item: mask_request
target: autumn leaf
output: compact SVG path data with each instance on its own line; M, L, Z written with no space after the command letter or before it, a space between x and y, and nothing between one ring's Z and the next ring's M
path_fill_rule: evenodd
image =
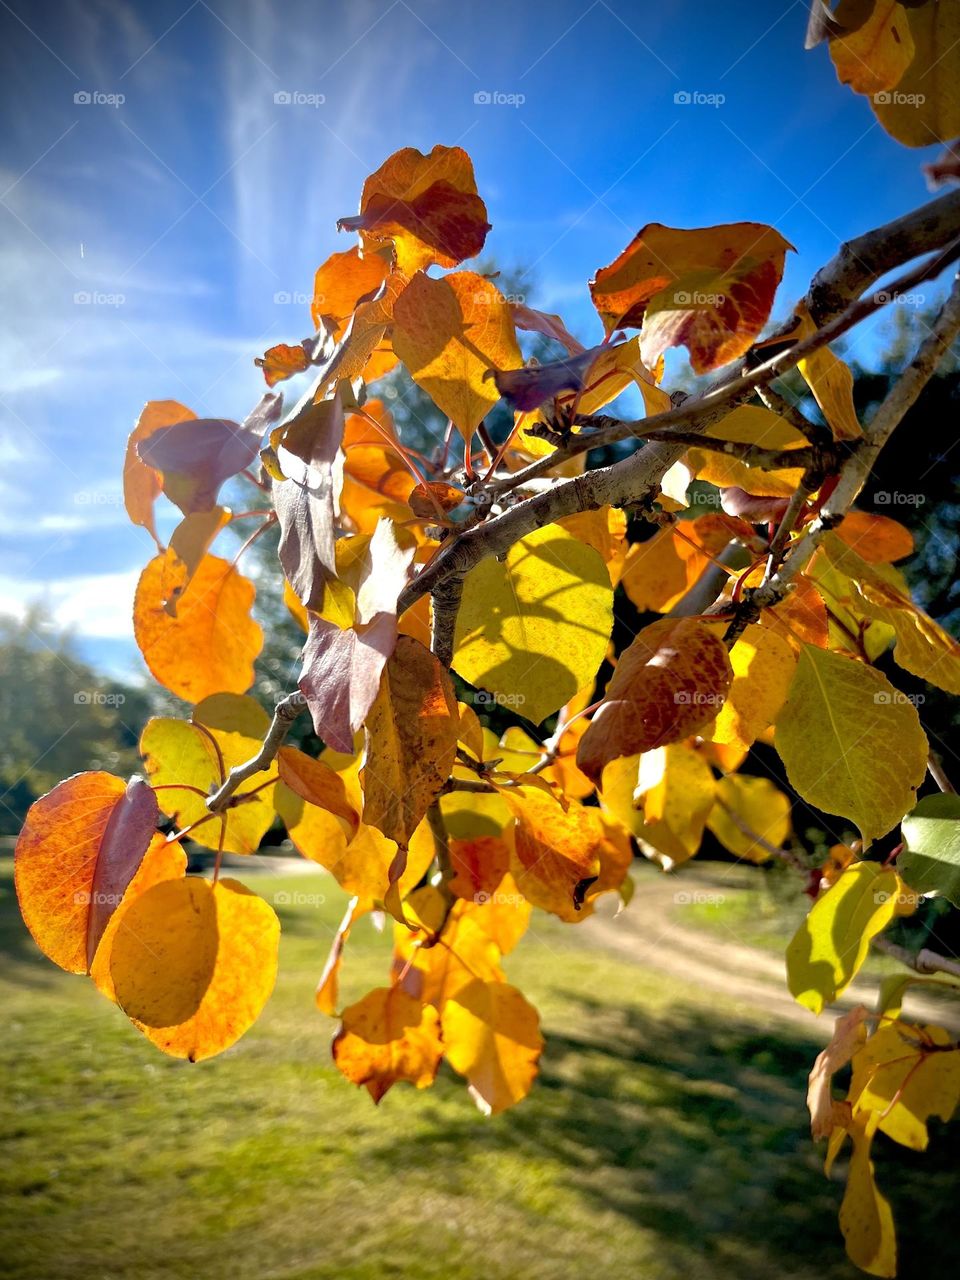
M857 862L848 867L833 886L816 901L789 944L786 953L788 985L791 993L800 1003L817 1015L848 986L866 959L871 940L893 920L897 893L897 876L895 870L870 862Z
M208 511L195 512L184 517L171 536L167 554L164 559L164 568L162 590L163 607L172 617L176 616L178 600L189 585L213 542L233 517L228 509L217 506Z
M399 545L393 524L381 519L369 539L354 539L360 546L353 562L352 579L348 585L353 594L353 619L352 626L311 615L299 685L306 698L318 737L334 749L351 754L354 736L362 726L376 698L384 666L397 641L396 603L406 579L413 548Z
M326 763L290 746L281 746L277 756L279 777L288 788L308 804L318 807L343 820L349 837L356 835L360 822L360 814L349 797L342 777Z
M213 510L222 484L249 466L256 458L264 435L279 419L282 409L282 396L278 393L267 393L242 424L223 419L188 419L158 428L136 445L139 458L149 467L161 474L163 492L185 514Z
M831 351L825 344L797 363L799 372L810 388L835 440L854 440L863 436L853 399L853 375L848 365ZM808 339L818 330L805 303L800 303L795 312L799 324L792 335L800 340Z
M218 1054L236 1042L260 1015L275 984L280 926L273 908L234 879L221 879L214 884L192 876L158 882L122 908L110 954L110 973L118 1004L150 1041L167 1054L195 1062Z
M343 1010L341 1030L335 1036L332 1047L334 1062L343 1075L354 1084L365 1087L377 1104L397 1081L407 1081L419 1088L429 1087L434 1081L444 1049L440 1039L438 1014L432 1006L424 1004L397 986L372 990L362 1000Z
M710 513L657 531L651 538L631 545L626 553L621 580L624 590L639 611L669 612L733 540L752 547L756 540L753 528L744 521L719 513Z
M751 623L742 633L728 652L734 676L726 700L717 715L716 721L702 730L702 736L717 743L749 748L768 727L775 722L785 702L796 665L796 659L791 646L774 631Z
M303 372L310 367L312 353L308 340L296 345L282 343L269 348L262 357L255 358L254 364L262 370L266 384L271 388L279 382Z
M528 720L538 724L592 680L605 656L612 624L612 592L608 573L600 554L557 525L547 525L515 543L502 562L488 557L466 575L455 633L453 669L468 682L506 697Z
M817 1057L808 1079L807 1105L811 1118L811 1133L815 1141L830 1136L835 1126L832 1080L835 1074L849 1064L854 1053L866 1037L865 1018L869 1015L865 1005L856 1005L852 1010L835 1020L833 1034L830 1041Z
M141 736L140 748L146 770L158 793L160 808L182 828L201 822L191 833L191 839L210 849L219 848L221 821L209 817L205 797L219 787L230 769L245 763L256 754L269 727L269 716L252 698L228 694L212 695L193 709L191 722L162 716L148 720ZM277 765L273 762L239 789L238 794L252 797L225 810L223 845L227 851L239 854L255 853L274 818L273 787L260 785L277 779Z
M903 525L889 517L855 510L847 512L840 524L832 531L834 536L851 548L864 561L870 564L894 562L912 554L914 550L914 539L912 533Z
M425 390L440 410L450 418L467 441L499 398L499 390L486 376L488 370L517 369L524 363L517 341L509 305L490 280L471 272L457 272L438 281L418 272L397 300L394 309L393 347L415 382Z
M878 1191L874 1176L874 1167L870 1157L871 1139L857 1126L852 1129L853 1147L844 1198L840 1209L839 1220L848 1255L855 1265L872 1275L891 1278L897 1275L896 1246L893 1218L889 1203Z
M854 92L871 96L896 87L914 57L915 48L906 11L896 0L877 0L863 24L830 40L830 54L841 83L849 85ZM861 0L842 0L835 15L842 27L844 21L864 12Z
M363 776L364 798L363 819L404 847L453 770L460 719L450 677L432 653L412 637L400 635L382 673L379 691L366 720L367 753Z
M792 786L808 803L857 823L866 846L889 831L915 803L916 792L925 775L928 746L915 708L881 673L853 659L804 644L784 709L777 720L775 742Z
M774 471L748 465L738 458L715 451L694 447L687 451L686 464L693 478L701 479L722 489L736 487L752 495L772 497L790 497L803 477L804 467L785 467ZM744 405L734 410L709 429L710 436L720 440L753 445L766 450L783 450L806 447L807 442L804 436L779 415L759 406Z
M893 1140L913 1150L925 1151L929 1140L927 1121L932 1117L949 1122L960 1102L960 1052L929 1051L931 1046L952 1044L953 1038L945 1029L933 1026L916 1026L888 1022L878 1025L874 1034L853 1054L853 1070L849 1093L854 1119L878 1115L877 1128Z
M442 1032L447 1060L456 1071L467 1078L471 1095L479 1108L485 1115L496 1115L524 1098L532 1086L543 1045L537 1013L516 988L507 984L475 981L463 987L445 1003L442 1015Z
M789 798L767 778L751 776L737 773L721 778L717 784L716 801L707 819L707 826L723 846L737 857L756 863L766 862L771 857L770 846L776 849L782 848L791 832L791 806Z
M124 890L121 899L106 925L89 969L90 977L102 994L115 1003L116 997L109 966L113 941L124 909L136 897L140 896L155 884L167 880L181 879L186 875L187 857L180 842L157 833L152 838L140 865Z
M644 753L639 757L633 796L634 806L643 810L642 838L675 862L684 862L699 851L707 818L714 805L717 785L709 765L698 751L685 743L675 743Z
M598 271L590 286L592 299L608 334L619 328L641 328L641 352L644 363L651 367L668 347L687 345L694 372L701 374L726 364L747 351L767 321L783 271L785 252L792 247L774 228L756 223L736 223L694 230L672 229L656 222L646 225L614 262Z
M361 257L357 248L353 247L347 251L334 253L317 269L314 282L314 293L311 305L311 315L315 328L320 329L326 324L336 337L340 337L358 305L371 299L381 287L389 271L388 264L379 253L371 253Z
M286 479L273 482L273 499L280 525L279 557L287 578L301 603L308 609L319 610L322 606L325 583L336 574L334 545L337 501L342 481L343 456L340 449L344 430L344 411L341 397L335 394L332 398L309 404L288 424L277 452L277 460Z
M359 231L363 246L392 241L400 269L408 274L432 264L450 268L480 253L490 226L485 205L478 195L471 160L461 148L436 145L427 156L410 146L394 153L364 182L358 216L339 219L338 229Z
M156 828L159 813L155 794L143 780L135 777L127 784L107 772L86 772L65 780L30 806L16 846L14 864L16 890L22 916L39 948L56 964L72 973L87 973L111 917L142 862Z
M605 764L614 759L649 751L694 734L712 720L727 695L733 674L726 648L714 629L701 621L685 618L660 620L643 629L620 657L601 704L579 745L577 763L586 775L597 782Z
M516 792L504 791L504 797L514 817L512 874L521 893L533 904L568 922L578 922L591 913L583 907L586 892L599 876L601 848L607 837L598 811L571 801L565 811L553 798L525 787Z
M334 1017L339 1001L339 981L344 951L354 923L368 908L358 897L353 897L350 901L333 941L316 989L315 1003L319 1011Z
M464 987L477 980L499 983L505 980L500 966L501 948L488 927L482 927L482 910L461 900L450 906L443 894L431 884L412 891L405 904L409 924L395 926L394 971L402 988L442 1012L448 1000ZM510 924L520 923L521 934L527 922L520 911L514 911ZM508 941L516 937L515 928Z
M123 484L125 508L132 523L145 528L160 546L155 524L154 504L162 489L162 478L158 472L142 460L138 451L139 444L159 430L187 420L196 420L196 415L177 401L151 401L146 404L127 442L123 474Z
M243 576L228 562L207 553L198 564L189 586L178 599L176 616L171 616L165 607L171 572L168 552L151 560L140 577L135 596L133 617L135 638L148 669L161 684L188 702L198 702L210 694L225 691L243 694L254 681L253 663L262 646L262 630L250 615L256 592L252 582Z
M833 567L851 579L857 591L857 608L870 618L888 625L897 636L893 658L902 668L953 694L960 694L960 644L912 602L906 581L890 566L873 567L834 534L828 534L823 543L823 553Z

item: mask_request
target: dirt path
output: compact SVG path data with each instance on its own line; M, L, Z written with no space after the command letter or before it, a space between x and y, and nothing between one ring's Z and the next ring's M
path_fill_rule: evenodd
M832 1033L834 1016L859 1002L875 1008L879 983L859 977L820 1019L796 1003L787 988L784 956L740 943L731 929L729 939L713 931L685 926L678 918L684 901L709 901L718 894L730 895L745 892L741 886L723 877L722 867L715 872L690 866L679 876L668 876L640 867L636 876L637 890L629 908L613 918L611 910L601 911L581 926L592 939L646 967L657 969L693 986L719 991L747 1016L759 1010L785 1021L817 1042L826 1042ZM905 1006L907 1015L960 1030L960 1015L950 1019L944 1005L909 992Z

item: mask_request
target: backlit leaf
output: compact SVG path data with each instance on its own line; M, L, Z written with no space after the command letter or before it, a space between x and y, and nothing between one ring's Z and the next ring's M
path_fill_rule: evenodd
M887 833L915 803L916 792L925 775L928 746L915 707L879 672L851 658L804 645L784 708L777 721L775 741L793 788L812 805L857 823L866 845Z
M831 351L828 345L824 345L799 362L798 369L810 388L833 435L835 440L854 440L862 435L853 399L853 375L848 365ZM799 339L805 339L813 335L817 328L805 304L800 303L795 311L800 324L794 335Z
M262 630L250 615L256 592L253 584L226 561L209 554L202 558L190 583L177 602L177 614L173 618L164 607L165 584L169 583L169 568L164 554L152 559L141 574L134 601L134 630L136 642L150 671L161 684L188 702L198 702L211 693L225 691L243 694L254 681L253 663L263 644Z
M155 795L144 781L135 777L128 784L105 772L86 772L65 780L30 806L16 846L14 865L16 891L23 919L40 949L60 967L75 973L87 973L108 923L140 866L155 831L159 814Z
M269 998L275 984L280 926L272 907L235 880L221 879L215 884L192 876L159 882L125 906L118 921L110 956L110 973L119 1005L149 1040L168 1055L198 1061L228 1049L253 1024Z
M696 854L700 846L707 817L714 805L716 785L711 769L700 753L683 742L666 746L640 755L633 801L643 812L643 838L676 862L683 862Z
M358 304L376 294L388 273L388 265L380 254L372 253L361 257L356 246L346 251L334 253L318 268L315 276L311 315L315 327L319 329L327 323L335 336L339 338Z
M377 1104L397 1081L407 1081L419 1088L429 1087L434 1081L444 1049L440 1039L438 1014L434 1008L413 997L398 986L372 990L362 1000L343 1010L341 1029L334 1038L332 1049L335 1064L344 1076L354 1084L365 1087Z
M847 868L832 887L819 897L787 947L786 956L789 989L798 1002L817 1014L847 987L861 967L868 953L871 939L888 926L894 916L897 890L896 872L877 863L858 862Z
M481 1111L488 1115L497 1114L524 1098L532 1086L543 1045L537 1012L516 988L507 984L475 981L463 987L445 1003L442 1016L442 1031L446 1056L451 1066L468 1080L471 1095Z
M614 262L598 271L590 285L592 298L608 334L621 327L641 328L641 355L650 367L669 346L687 345L694 372L705 373L735 359L749 348L767 321L783 271L785 254L792 246L773 228L755 223L737 223L692 230L674 229L653 222L644 227Z
M472 272L458 272L437 280L418 272L398 299L394 309L393 346L411 375L467 440L500 397L494 382L485 377L489 370L518 368L523 364L509 306L492 282Z
M789 798L767 778L732 773L717 783L716 802L707 820L708 827L724 847L737 856L756 863L766 862L771 856L770 850L761 841L776 848L783 847L791 831L791 807Z
M196 415L177 401L151 401L146 404L127 442L124 464L123 483L125 508L132 523L146 529L159 544L155 526L154 504L162 489L162 478L158 471L143 461L138 452L139 444L158 430L188 419L196 421Z
M579 922L591 913L585 905L586 892L600 874L600 853L607 836L599 811L571 802L566 810L550 797L527 788L514 792L505 790L504 797L515 818L512 874L520 891L530 902L568 922Z
M488 557L466 575L455 634L453 669L468 682L504 696L526 719L538 724L592 680L605 656L612 623L612 592L608 572L599 553L556 525L547 525L515 543L503 562Z
M703 736L715 742L749 748L755 741L776 719L785 702L796 664L796 659L791 646L774 631L752 624L747 627L731 648L729 654L734 677L726 699L714 723L703 730Z
M947 793L925 796L902 821L902 833L905 846L897 860L897 870L910 888L919 893L936 892L946 897L956 906L960 907L960 796Z
M350 838L357 833L360 821L360 815L347 793L343 778L322 760L316 759L293 747L282 746L277 755L279 777L289 789L309 804L320 808L343 820Z

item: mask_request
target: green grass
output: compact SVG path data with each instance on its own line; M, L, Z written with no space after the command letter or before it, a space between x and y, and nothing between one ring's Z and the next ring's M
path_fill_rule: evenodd
M0 1274L33 1280L113 1277L263 1280L299 1278L457 1280L558 1280L595 1274L607 1280L697 1278L831 1280L857 1275L846 1261L835 1222L842 1189L824 1178L806 1127L802 1091L815 1047L810 1041L751 1020L710 993L699 993L587 945L576 929L543 918L507 964L509 975L540 1009L548 1044L539 1081L527 1102L491 1121L476 1112L460 1080L445 1068L432 1091L395 1087L378 1108L333 1070L328 1049L333 1024L313 1009L313 990L343 899L327 879L249 877L258 893L326 893L328 902L280 907L284 928L279 985L259 1023L232 1051L195 1067L163 1057L85 979L67 977L39 956L19 921L5 860L0 915L6 1033L0 1042L4 1088L0 1126L6 1155L0 1180ZM952 1246L951 1208L959 1190L957 1139L936 1123L930 1152L920 1156L884 1148L877 1169L900 1220L906 1276L925 1274ZM364 920L350 940L343 993L349 1001L384 980L389 944Z

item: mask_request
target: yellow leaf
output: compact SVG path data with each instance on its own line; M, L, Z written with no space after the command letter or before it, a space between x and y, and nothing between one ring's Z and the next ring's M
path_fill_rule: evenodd
M865 846L886 833L915 805L917 789L925 776L928 747L915 707L900 695L881 673L849 657L804 645L785 706L778 719L774 741L792 786L809 804L858 824Z
M447 1059L455 1070L467 1078L473 1099L484 1114L495 1115L523 1099L532 1086L543 1045L537 1012L516 988L507 984L475 981L462 988L445 1003L442 1016L442 1031Z
M184 879L163 880L132 900L120 915L110 954L110 975L119 1005L150 1041L167 1054L197 1062L229 1048L256 1020L274 988L280 927L276 914L267 903L233 879L220 879L215 885L193 875Z
M854 440L862 435L853 400L853 376L848 366L825 345L798 363L798 369L811 390L836 440ZM794 336L804 339L813 335L817 328L805 304L799 303L796 313L800 323Z
M453 669L469 683L494 691L532 723L539 723L592 681L605 656L612 625L612 591L607 570L599 553L556 525L547 525L515 543L502 563L492 557L484 560L466 575L455 635Z
M803 467L785 468L774 471L748 466L740 459L717 452L694 447L687 452L686 461L693 476L722 488L736 486L753 495L774 497L791 496L803 476ZM743 406L734 410L709 430L709 434L717 439L754 445L764 449L780 450L804 446L808 443L803 435L777 414L759 406Z
M699 849L707 816L714 804L716 784L710 767L696 750L682 742L641 754L633 802L643 810L642 838L676 862L683 862L695 855Z
M835 37L830 42L830 54L841 83L849 85L854 92L870 96L895 88L915 55L915 48L906 12L902 5L894 0L876 0L864 22L846 34ZM841 0L835 15L839 24L864 14L863 0Z
M893 657L902 668L952 694L960 694L960 645L931 618L913 603L905 579L891 566L876 566L869 563L833 534L828 534L824 541L824 552L831 565L853 581L858 597L857 606L867 616L892 628L897 640Z
M960 132L960 6L947 0L910 6L907 12L910 33L916 52L905 72L891 91L877 94L868 99L883 128L899 142L912 147L926 146L935 142L950 143Z
M798 1002L818 1014L847 987L866 959L871 939L887 927L895 914L897 879L895 872L876 863L860 862L848 867L833 886L817 900L787 947L786 956L789 989Z
M164 788L156 793L161 809L181 827L189 826L209 814L203 797L173 784L187 784L207 795L217 788L231 768L241 765L255 755L270 724L268 714L250 697L221 693L206 699L193 710L191 722L162 717L151 719L144 728L139 746L152 785ZM224 848L231 853L246 854L255 852L274 818L273 788L266 786L247 801L227 809ZM191 832L191 839L208 848L217 849L220 836L220 818L211 818ZM277 765L273 761L266 769L241 785L237 793L241 795L277 778Z
M342 1026L333 1041L333 1058L340 1072L354 1084L366 1087L374 1102L378 1103L395 1082L407 1081L419 1088L429 1087L435 1079L443 1051L439 1035L439 1020L436 1010L411 996L398 986L374 990L342 1012Z
M871 1139L859 1127L852 1130L853 1147L845 1194L840 1211L839 1220L848 1255L856 1266L870 1274L881 1277L895 1277L897 1271L895 1230L889 1202L878 1192L874 1177L874 1168L870 1156Z
M877 1127L893 1140L914 1150L925 1150L928 1142L927 1120L932 1116L949 1122L960 1100L960 1052L924 1052L925 1044L943 1045L952 1043L954 1037L942 1028L932 1026L918 1027L895 1022L882 1024L854 1056L849 1098L853 1106L853 1118L878 1113Z
M134 630L136 642L152 675L164 686L187 701L196 702L215 692L243 693L254 683L253 661L262 649L263 631L250 615L256 592L252 582L238 573L228 562L208 554L200 562L189 585L178 600L175 618L164 609L165 585L169 580L168 552L151 560L140 577L134 603Z
M774 723L785 701L796 665L796 659L790 645L775 632L751 623L730 650L730 660L734 675L726 701L721 708L713 725L705 727L701 736L720 744L749 748L768 726Z
M523 363L509 305L492 282L472 272L458 272L438 280L417 273L397 301L394 310L393 347L413 378L468 441L481 421L500 397L493 380L486 377L487 371L519 368Z
M791 805L788 797L766 778L735 774L720 779L717 788L717 802L707 820L708 827L724 847L737 856L756 863L767 861L772 854L754 838L759 837L778 848L783 846L791 831Z
M279 775L287 787L303 800L328 812L343 820L348 838L356 835L360 821L360 815L347 794L343 778L322 760L311 757L295 748L283 745L277 755Z
M451 774L454 762L460 719L450 677L434 655L417 640L401 634L382 674L379 692L365 723L367 752L363 776L364 798L363 819L404 847Z

